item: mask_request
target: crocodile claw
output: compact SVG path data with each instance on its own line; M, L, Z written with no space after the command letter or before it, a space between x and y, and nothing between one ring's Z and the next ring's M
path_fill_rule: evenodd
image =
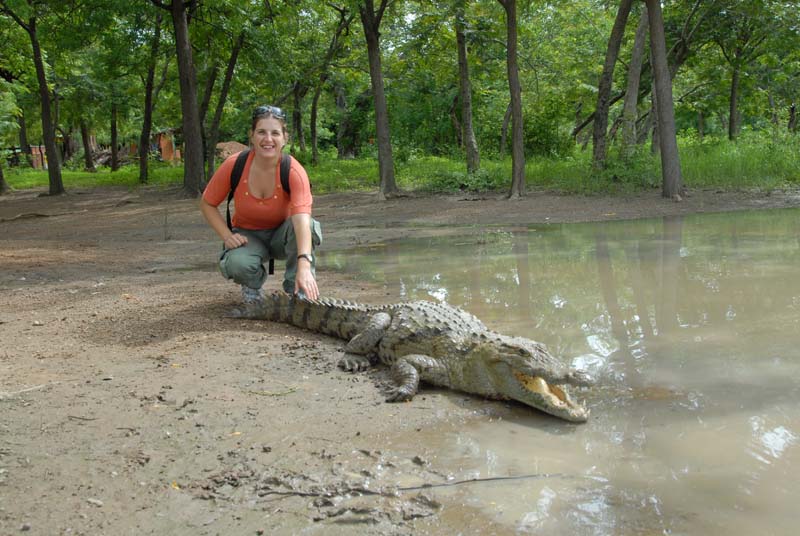
M369 358L359 355L351 354L347 354L341 358L338 363L338 367L349 372L356 372L365 371L369 369L371 365Z
M412 400L413 394L402 388L394 388L390 390L386 399L386 402L406 402Z

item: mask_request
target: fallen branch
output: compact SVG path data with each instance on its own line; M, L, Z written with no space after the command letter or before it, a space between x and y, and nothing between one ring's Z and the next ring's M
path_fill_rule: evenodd
M87 212L87 210L86 209L82 210L56 213L51 214L43 213L22 213L12 217L8 218L0 218L0 222L7 222L22 219L42 218L47 217L51 217L76 214Z
M275 397L280 396L284 396L295 392L299 389L293 387L281 392L262 391L246 390L246 392L252 394L262 396L273 396Z
M71 415L67 415L68 419L83 421L93 421L98 419L96 418L85 417L79 416Z
M260 497L265 497L269 495L276 495L278 499L291 496L306 497L329 497L355 494L389 497L395 497L398 493L427 490L435 488L452 487L469 484L492 482L525 480L549 478L579 478L572 475L561 473L539 473L523 475L499 477L476 478L435 484L426 483L418 486L411 486L373 490L362 486L353 486L346 489L310 491L293 490L283 491L268 489L262 489L257 492Z
M49 383L43 384L12 392L0 392L0 400L11 399L18 395L28 392L39 390L49 386L54 385L61 382L51 382Z
M398 491L403 492L445 487L452 487L465 484L503 481L526 480L549 478L568 478L571 476L563 473L542 473L540 474L533 474L512 476L498 477L476 478L464 480L434 484L427 483L417 486L412 486L397 488Z

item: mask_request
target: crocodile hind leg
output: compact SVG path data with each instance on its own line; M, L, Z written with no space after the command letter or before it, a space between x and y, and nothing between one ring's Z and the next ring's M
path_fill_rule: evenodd
M378 344L391 323L391 317L388 313L380 312L372 316L364 330L353 337L347 344L345 348L345 354L338 363L339 368L351 372L367 370L372 364L370 357L376 354Z
M401 402L411 400L417 392L420 380L436 385L448 385L447 372L438 361L426 355L418 354L407 354L396 359L391 368L391 375L396 385L389 390L386 402Z

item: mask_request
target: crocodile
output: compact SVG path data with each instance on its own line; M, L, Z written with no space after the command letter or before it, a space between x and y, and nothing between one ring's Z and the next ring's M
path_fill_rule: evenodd
M351 372L365 370L377 362L390 367L395 385L388 391L387 402L410 401L417 392L420 381L491 399L513 400L567 421L586 422L590 410L570 397L567 385L586 386L593 384L591 377L582 371L571 368L550 354L543 344L526 338L503 335L489 329L475 316L459 308L441 302L417 301L383 305L368 305L330 298L307 300L276 291L257 303L240 306L229 313L230 317L268 320L292 325L347 341L344 354L337 366Z

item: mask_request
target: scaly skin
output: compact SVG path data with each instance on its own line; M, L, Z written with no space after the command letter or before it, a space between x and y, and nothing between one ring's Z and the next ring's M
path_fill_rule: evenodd
M512 399L557 417L573 422L585 422L590 414L588 409L570 398L566 385L590 386L592 381L585 373L568 367L550 354L542 344L526 338L505 336L489 329L476 317L458 308L441 303L421 301L378 306L372 306L322 298L316 301L299 300L283 293L276 292L267 296L263 304L242 306L230 314L234 317L277 321L346 340L345 357L338 363L341 368L351 371L367 369L374 358L391 368L395 385L387 401L409 401L417 392L420 381L494 399Z

